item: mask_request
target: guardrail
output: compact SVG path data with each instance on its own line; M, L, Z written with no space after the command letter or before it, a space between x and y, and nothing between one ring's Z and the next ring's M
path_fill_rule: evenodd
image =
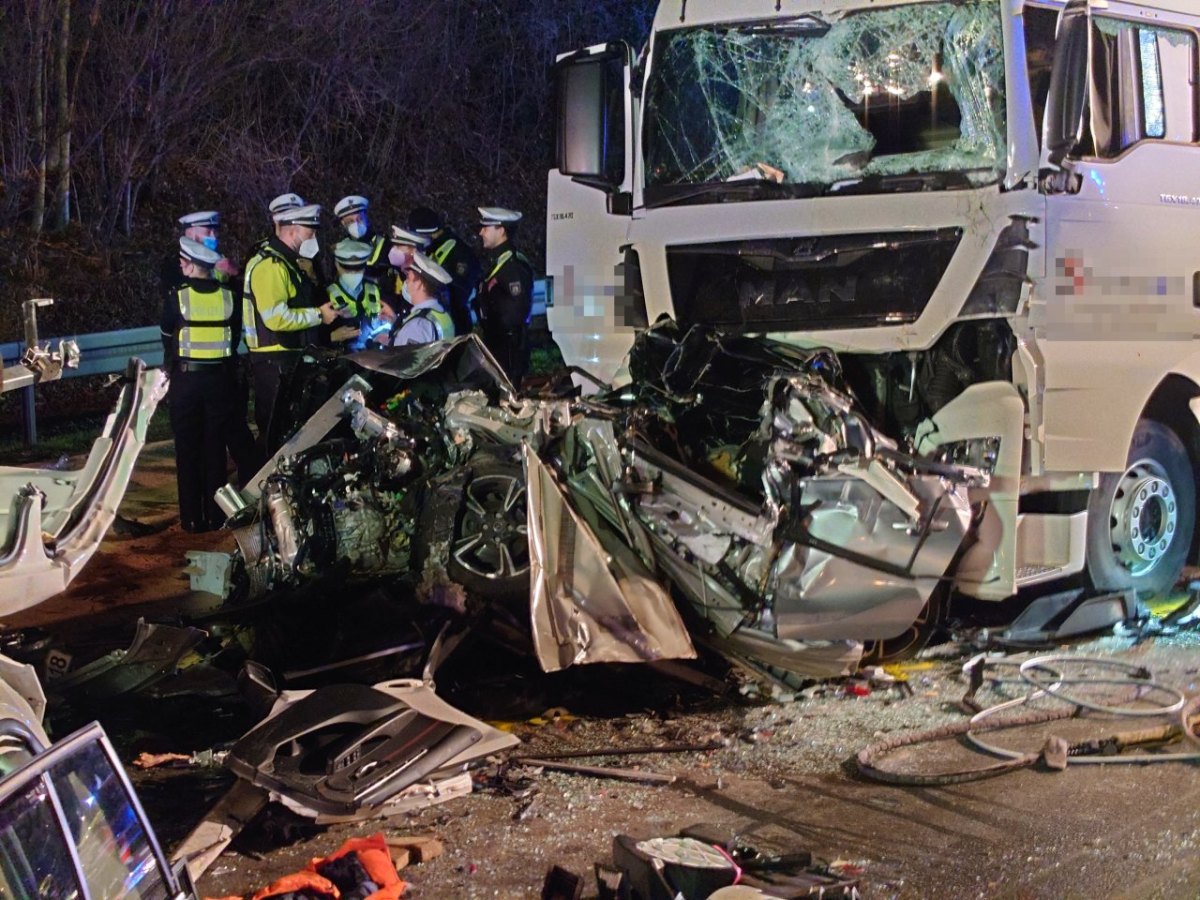
M60 379L121 373L125 371L128 359L133 356L139 357L150 367L159 367L164 362L160 331L157 325L80 335L73 338L81 352L77 368L63 368ZM26 442L30 447L36 445L36 419L32 389L28 388L23 391L22 400ZM0 343L0 354L5 368L19 364L27 346L24 341ZM532 311L534 317L545 315L548 293L546 279L535 281ZM56 345L65 338L52 338L48 340L38 339L38 343Z

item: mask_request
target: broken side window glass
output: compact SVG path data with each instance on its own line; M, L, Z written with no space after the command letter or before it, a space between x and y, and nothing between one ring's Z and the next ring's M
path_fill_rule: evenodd
M1167 135L1167 106L1164 83L1162 56L1173 48L1186 48L1188 60L1194 56L1195 37L1184 31L1150 26L1130 21L1098 16L1093 19L1091 113L1091 128L1095 154L1103 158L1113 158L1139 141L1147 139L1164 139Z
M872 191L932 189L980 185L1000 179L1006 159L1005 90L1000 5L993 0L960 3L924 3L840 14L823 21L812 18L685 28L659 34L644 106L647 204L725 194L725 200L805 195L838 187Z

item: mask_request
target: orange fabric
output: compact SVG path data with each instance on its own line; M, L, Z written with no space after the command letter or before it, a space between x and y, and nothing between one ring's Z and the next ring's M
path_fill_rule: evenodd
M306 870L290 874L279 879L252 895L251 900L262 900L279 894L306 889L323 891L333 900L340 900L340 892L334 884L314 871Z
M306 867L306 871L315 873L320 864L340 858L351 853L356 854L371 880L381 888L372 894L365 900L397 900L406 892L407 884L399 876L392 861L391 855L382 831L368 837L350 838L335 852L325 857L313 858Z

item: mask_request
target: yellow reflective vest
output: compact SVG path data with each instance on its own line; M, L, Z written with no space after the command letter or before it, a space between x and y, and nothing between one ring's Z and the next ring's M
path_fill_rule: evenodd
M174 337L178 358L199 361L218 361L232 356L234 343L232 327L235 313L235 298L230 290L214 281L212 290L202 290L193 283L186 284L176 292L182 321Z

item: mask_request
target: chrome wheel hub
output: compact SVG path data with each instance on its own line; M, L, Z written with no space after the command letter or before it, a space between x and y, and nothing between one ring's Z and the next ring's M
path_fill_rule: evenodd
M465 504L460 537L451 547L451 555L463 568L479 576L490 579L508 578L528 571L529 564L525 485L520 478L503 475L483 475L471 480L465 491Z
M1153 461L1143 460L1130 466L1120 480L1113 498L1109 518L1113 551L1135 578L1147 574L1161 562L1175 539L1178 523L1178 503L1173 487L1161 467Z

